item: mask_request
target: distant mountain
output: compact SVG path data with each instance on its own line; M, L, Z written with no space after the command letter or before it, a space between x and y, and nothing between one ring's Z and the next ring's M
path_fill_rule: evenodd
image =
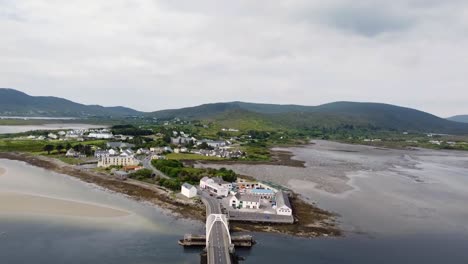
M35 96L31 96L17 90L5 88L0 88L0 115L17 116L35 116L58 117L89 117L93 116L98 117L117 117L141 115L142 113L132 109L124 107L105 107L97 105L85 105L77 103L64 99L56 97Z
M468 115L458 115L456 116L455 116L447 118L449 120L457 122L468 123Z
M468 134L468 125L447 120L418 110L386 104L374 103L337 102L316 106L290 105L262 104L239 102L228 102L226 103L205 104L200 106L170 110L166 110L150 113L150 116L163 119L177 118L190 119L213 119L225 124L242 124L260 122L272 127L278 126L301 129L312 129L320 127L326 127L333 128L346 126L351 127L363 127L386 130L444 133L457 134Z
M238 102L233 102L206 104L193 107L165 110L148 113L144 113L125 107L105 107L97 105L84 105L60 98L55 97L31 96L17 90L0 88L0 115L19 116L77 117L111 117L116 118L130 116L142 116L166 120L176 118L191 120L209 120L214 121L224 126L245 129L275 129L282 128L302 130L313 130L319 128L369 128L373 130L383 130L425 132L456 134L468 134L468 124L447 120L418 110L386 104L374 103L337 102L316 106L265 104ZM457 117L457 121L462 120Z

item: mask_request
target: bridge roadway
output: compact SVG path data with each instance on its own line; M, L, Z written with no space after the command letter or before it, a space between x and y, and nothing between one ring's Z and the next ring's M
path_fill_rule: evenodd
M230 249L230 244L228 231L227 231L222 222L215 222L209 238L210 243L207 246L207 260L208 264L231 264ZM202 200L206 207L207 213L207 217L211 214L222 214L219 200L202 191L201 196Z

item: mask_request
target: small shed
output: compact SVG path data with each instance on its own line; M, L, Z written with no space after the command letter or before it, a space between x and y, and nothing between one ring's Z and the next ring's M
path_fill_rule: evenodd
M184 183L181 187L181 191L182 195L183 195L189 198L192 198L197 196L197 188L190 184L186 183Z

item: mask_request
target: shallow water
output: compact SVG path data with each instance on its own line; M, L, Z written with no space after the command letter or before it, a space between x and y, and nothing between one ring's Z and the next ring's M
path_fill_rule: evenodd
M468 205L468 154L457 152L439 152L429 151L407 152L379 150L322 142L320 146L293 149L297 157L307 161L308 169L263 166L233 167L243 172L250 172L263 179L285 184L322 207L340 214L339 220L347 231L344 238L303 239L271 234L254 234L258 243L250 250L237 250L239 254L246 257L246 263L328 263L332 264L365 263L445 263L468 264ZM117 208L131 212L130 216L116 220L108 219L57 217L32 217L21 221L11 216L0 217L0 257L10 263L199 263L199 249L185 251L175 243L185 233L203 233L203 224L175 219L162 210L133 201L118 194L113 194L71 178L29 166L19 162L0 160L0 166L8 169L6 174L0 177L0 189L52 196ZM345 149L359 152L336 151ZM8 182L3 179L15 177Z
M203 233L203 223L181 220L177 220L167 212L149 205L135 201L119 194L109 192L90 184L84 183L68 176L58 174L15 161L0 160L0 167L6 168L6 173L0 176L0 193L18 193L66 200L93 206L93 205L118 209L130 213L128 215L76 214L62 214L56 211L51 212L32 210L27 212L9 211L0 211L0 263L160 263L199 263L199 250L185 252L176 242L186 233ZM0 200L0 209L3 203L11 202L11 200ZM42 207L50 206L45 203Z
M107 127L105 126L100 125L82 124L46 124L42 125L0 125L0 134L21 133L30 131L41 130L58 130L62 129L66 130L71 129L83 129L98 128Z

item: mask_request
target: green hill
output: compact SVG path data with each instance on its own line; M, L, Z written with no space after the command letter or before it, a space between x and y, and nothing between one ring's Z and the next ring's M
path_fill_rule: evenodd
M84 105L60 98L55 97L31 96L16 90L0 88L0 115L19 116L77 117L85 117L120 118L130 116L137 116L155 118L166 120L177 118L191 120L206 120L215 121L220 126L244 129L259 129L270 130L281 129L312 130L323 128L335 129L340 128L352 129L356 128L416 132L426 132L456 134L468 134L468 124L447 120L418 110L386 104L374 103L337 102L316 106L265 104L238 102L216 103L178 109L165 110L149 113L145 113L124 107L105 107L97 105Z
M124 107L105 107L97 105L85 105L73 102L72 101L56 97L44 96L31 96L17 90L4 88L0 88L0 115L11 116L34 116L57 117L118 117L140 115L141 113L132 109Z
M468 115L458 115L456 116L455 116L447 118L449 120L457 122L468 123Z
M353 127L371 128L377 130L386 130L462 134L468 134L468 125L447 120L418 110L386 104L374 103L338 102L315 106L289 105L261 104L238 102L230 102L226 103L206 104L194 107L160 111L150 113L150 116L163 119L180 118L184 119L215 120L226 125L242 124L240 128L245 127L247 123L264 124L269 128L274 127L283 127L301 129Z

